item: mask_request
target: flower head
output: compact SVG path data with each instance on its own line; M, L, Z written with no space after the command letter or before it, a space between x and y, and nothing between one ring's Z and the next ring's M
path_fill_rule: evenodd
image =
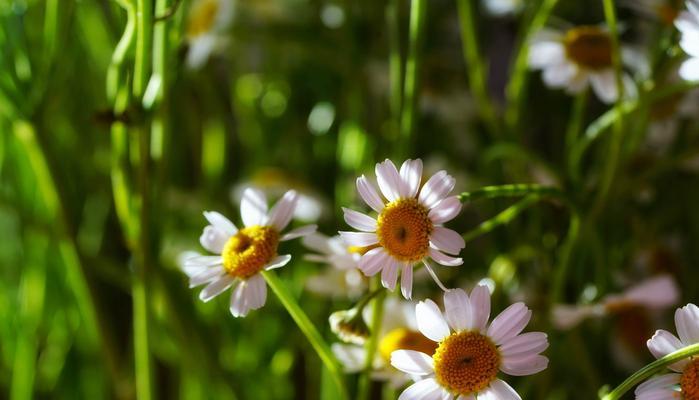
M637 400L666 399L680 398L688 400L699 400L699 357L689 357L669 366L674 372L658 376L650 379L637 387L635 392ZM675 313L675 324L680 338L665 330L658 330L647 343L649 350L656 358L660 358L682 348L699 342L699 307L690 303L684 307L677 309Z
M189 12L186 30L186 35L189 43L189 47L187 55L187 65L191 68L199 68L207 62L211 53L216 49L220 42L220 36L228 27L232 19L234 5L232 0L196 0L192 5Z
M241 216L245 228L239 229L228 219L219 213L208 211L203 214L210 224L204 228L200 241L202 247L218 256L196 256L188 258L184 261L184 271L190 278L190 287L207 284L198 297L205 303L236 284L231 299L230 310L234 317L246 316L249 310L259 309L265 304L267 289L265 281L260 272L281 267L287 264L291 259L291 255L278 255L278 246L280 241L286 241L313 233L316 228L315 224L301 227L284 234L282 232L290 222L297 202L297 194L293 191L286 192L273 208L268 211L267 200L261 191L250 188L245 191L241 203Z
M541 332L521 333L531 319L531 311L522 303L515 303L503 311L488 325L490 310L490 294L486 286L476 286L469 297L462 289L450 290L444 294L445 313L443 314L435 303L429 299L418 304L415 311L419 331L438 345L433 356L415 350L397 350L391 354L391 365L404 372L421 378L401 393L400 400L413 400L431 398L470 400L477 398L510 399L521 399L517 392L505 382L497 377L499 372L515 376L531 375L544 370L548 364L548 358L539 354L548 347L547 335Z
M699 81L699 0L686 0L687 11L682 11L675 21L675 25L681 33L680 47L691 57L688 60L684 61L679 71L680 76L684 79L690 81Z
M448 196L455 184L455 179L443 171L436 172L422 187L422 160L405 160L399 171L390 159L377 164L375 171L380 190L386 201L381 198L372 183L364 176L357 178L357 188L362 199L378 214L377 218L343 207L345 222L361 232L339 232L347 245L369 248L359 261L359 268L369 277L381 272L382 285L392 291L395 287L400 269L401 277L401 290L404 297L408 299L412 296L413 265L422 262L442 288L427 259L431 259L445 266L460 266L464 260L450 255L457 255L465 245L464 239L455 231L446 228L441 225L457 216L461 209L461 204L457 196Z

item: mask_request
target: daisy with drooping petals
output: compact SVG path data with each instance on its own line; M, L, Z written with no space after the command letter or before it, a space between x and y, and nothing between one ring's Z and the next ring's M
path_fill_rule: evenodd
M219 256L195 256L184 260L184 271L190 278L190 287L207 284L198 297L206 303L232 286L237 285L233 291L230 303L230 311L234 317L244 317L251 310L259 309L265 304L267 291L266 283L260 272L282 267L291 260L291 255L277 255L279 241L286 241L313 233L316 229L316 225L307 225L282 234L292 218L298 199L296 192L292 191L286 192L273 208L268 211L267 199L261 191L249 187L245 192L241 201L241 217L245 227L239 230L231 221L219 213L210 211L203 214L210 224L206 226L200 238L201 247Z
M356 298L360 296L366 287L365 279L357 269L362 249L348 248L339 236L329 237L319 233L315 233L302 238L304 246L318 253L304 256L306 260L330 265L333 268L327 268L320 274L309 277L306 283L306 289L318 294L331 297L343 297Z
M682 78L689 81L699 81L699 0L687 0L686 4L687 10L680 13L679 17L675 21L675 25L681 33L680 47L691 57L688 60L684 61L680 68L679 73Z
M499 399L522 399L515 390L497 376L499 371L514 376L522 376L534 374L546 369L549 360L540 353L548 347L547 334L540 332L521 333L531 319L531 311L522 303L515 303L503 311L488 325L490 310L490 294L486 286L476 286L469 297L462 289L449 290L444 294L445 313L443 314L435 303L429 299L416 305L416 317L419 330L428 338L438 343L434 356L411 350L397 350L391 354L391 364L402 372L422 378L408 388L400 395L399 400L452 400Z
M347 245L371 248L359 259L359 268L369 277L381 272L382 286L394 291L400 269L401 279L401 291L406 300L412 297L413 269L415 264L422 262L438 284L445 289L432 270L428 258L446 266L459 266L464 260L450 255L458 255L465 245L464 239L455 231L445 228L442 224L456 217L462 208L458 196L448 196L455 186L455 179L443 171L436 172L422 187L422 160L405 160L399 171L389 159L376 165L375 171L380 190L387 202L380 197L373 184L363 175L357 179L357 189L363 200L378 214L378 219L350 209L343 208L345 221L360 232L339 232Z
M681 360L668 367L675 372L658 376L650 379L637 387L635 394L637 400L670 400L680 398L687 400L699 400L699 358L695 356ZM682 348L699 342L699 307L690 303L684 307L677 309L675 315L675 324L680 338L665 330L658 330L652 338L648 340L647 345L651 353L658 359Z
M197 69L203 66L208 60L210 56L221 44L222 40L221 36L230 24L233 16L234 8L233 0L196 0L192 5L189 11L186 33L189 46L186 61L188 68Z
M543 71L542 77L546 85L553 88L564 88L569 93L574 94L582 92L590 85L596 94L604 103L612 103L618 99L618 91L614 69L612 63L612 43L610 34L605 28L594 26L578 26L563 33L549 29L544 29L535 36L529 52L529 64L532 69L539 69ZM633 97L637 91L631 77L624 73L623 78L625 96Z

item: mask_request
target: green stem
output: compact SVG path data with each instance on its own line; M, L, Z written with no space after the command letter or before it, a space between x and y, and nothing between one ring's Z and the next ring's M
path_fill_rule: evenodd
M389 68L390 90L390 106L392 122L392 128L391 133L396 133L391 137L398 138L400 134L400 130L403 89L402 85L403 81L403 69L400 44L400 10L398 0L389 0L386 9L386 16L388 28L389 48Z
M560 250L559 264L555 272L552 292L550 298L551 302L551 306L560 302L568 271L572 253L580 233L580 216L576 209L571 209L571 215L568 230L565 241Z
M566 132L565 143L565 154L570 155L571 152L577 140L583 122L589 91L587 90L582 90L575 98L571 115Z
M465 241L468 242L482 235L490 232L499 226L506 225L518 216L522 212L529 207L537 202L542 197L537 194L531 194L513 205L504 210L495 216L485 221L473 230L467 232L462 235Z
M628 378L608 394L602 397L602 400L616 400L621 398L628 391L638 384L663 370L668 366L683 359L699 355L699 342L678 350L667 355L643 367Z
M541 185L539 184L508 184L506 185L488 186L480 188L471 192L464 192L458 195L461 202L473 202L482 199L489 199L501 197L516 197L528 195L548 196L565 200L565 196L561 190L555 187Z
M371 395L371 378L372 368L378 346L379 333L381 330L381 326L383 318L384 302L386 295L386 291L382 290L379 277L377 277L371 281L374 292L379 291L379 295L374 298L372 305L372 319L370 323L371 331L371 335L365 346L365 361L364 368L361 375L358 387L358 400L368 400Z
M270 271L263 271L261 272L267 283L310 343L327 369L331 374L344 400L349 400L342 371L340 366L326 342L316 328L291 294L274 272Z

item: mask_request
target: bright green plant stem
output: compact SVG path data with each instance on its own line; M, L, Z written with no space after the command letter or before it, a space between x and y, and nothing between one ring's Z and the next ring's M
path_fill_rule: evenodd
M458 195L459 200L464 203L469 202L473 202L482 199L489 199L503 197L516 197L528 195L532 195L545 196L565 199L565 196L561 190L555 187L547 186L536 184L507 184L509 185L486 186L470 192L464 192Z
M699 355L699 342L673 352L651 363L642 368L628 378L613 390L601 398L603 400L615 400L619 399L627 392L640 383L665 369L670 365L680 360L694 356Z
M341 367L327 344L321 335L286 287L276 275L273 271L263 271L261 272L267 283L310 343L329 372L332 376L341 394L343 400L349 400Z
M541 197L541 195L535 194L530 194L523 199L499 213L495 216L485 221L474 229L467 232L462 235L465 241L468 242L482 235L490 232L500 226L507 224L513 220L526 209L536 203Z
M371 334L365 345L365 362L363 371L358 386L358 399L363 400L368 400L371 395L371 378L373 363L378 348L379 340L379 335L383 318L384 306L386 291L382 289L379 276L372 279L372 288L374 291L372 295L378 291L378 295L373 298L372 307L372 317L370 324Z
M392 125L391 133L395 133L394 137L399 137L403 90L403 64L401 55L400 36L400 12L398 0L389 0L386 9L387 28L389 41L389 65L390 95L389 104L391 113Z
M581 129L585 113L589 90L586 89L577 94L573 103L571 114L566 132L565 143L565 151L568 158L576 142Z

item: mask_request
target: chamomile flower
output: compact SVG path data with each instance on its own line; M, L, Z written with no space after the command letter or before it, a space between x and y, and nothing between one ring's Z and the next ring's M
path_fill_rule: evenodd
M438 344L433 356L415 350L397 350L391 354L391 365L412 376L419 376L418 380L400 395L399 400L448 399L468 400L483 399L522 399L514 389L498 377L499 372L514 376L522 376L534 374L544 370L548 364L548 358L539 354L548 347L547 334L540 332L521 333L528 323L532 313L523 303L515 303L503 311L488 325L490 310L490 294L486 286L476 286L469 297L462 289L450 290L444 294L445 313L443 314L435 303L429 299L418 304L415 310L418 328L422 334Z
M361 254L365 252L363 248L348 248L339 236L330 237L317 233L303 237L302 242L307 248L316 252L315 254L309 254L303 257L307 260L328 265L332 268L325 268L323 272L308 278L306 282L306 288L311 291L324 296L357 298L363 293L366 287L365 279L357 268Z
M298 198L295 191L287 191L273 208L268 211L267 199L261 191L249 187L245 192L241 201L241 217L245 227L239 230L231 221L219 213L211 211L203 212L210 225L204 228L200 241L202 247L218 256L196 256L185 259L183 271L190 277L190 288L206 284L199 297L202 301L207 302L235 285L230 302L230 311L234 317L242 317L247 315L249 311L261 308L266 303L267 285L260 271L284 267L291 259L291 255L278 255L278 246L280 241L286 241L313 233L316 229L316 225L307 225L282 234L291 220Z
M699 357L689 357L669 366L673 372L652 378L637 387L635 391L637 400L670 400L680 398L688 400L699 400ZM665 330L658 330L655 334L647 343L649 350L656 358L660 358L682 348L699 342L699 307L690 303L684 307L677 309L675 315L675 324L680 338Z
M687 10L681 12L674 24L681 33L680 47L691 57L688 60L684 61L680 68L679 73L682 78L689 81L699 81L699 0L687 0L686 4Z
M186 60L187 66L193 69L197 69L203 66L208 60L210 56L222 43L222 35L231 23L234 10L234 5L233 0L195 0L189 11L186 29L186 34L189 46Z
M564 33L545 28L535 36L529 52L529 64L532 69L539 69L543 71L542 77L546 85L553 88L563 88L570 94L578 93L590 86L599 98L606 103L612 103L618 99L618 91L614 69L612 63L612 46L611 35L606 29L596 26L580 26L570 29ZM636 90L632 80L628 75L623 74L624 94L631 96L635 95Z
M361 232L339 232L347 245L370 248L359 260L359 268L366 276L372 276L380 272L383 286L394 291L400 269L401 279L401 291L406 300L412 297L413 266L422 262L441 288L446 290L436 277L428 260L429 258L444 266L457 266L463 263L462 259L450 255L458 255L465 245L464 239L455 231L445 228L442 224L456 217L462 208L458 196L448 196L455 184L455 179L444 171L437 172L421 187L423 165L421 160L406 160L399 170L389 159L376 165L375 171L381 192L387 201L382 199L371 182L363 175L356 180L358 191L363 200L378 214L377 218L343 207L345 222Z
M483 5L486 11L491 15L497 17L501 17L505 16L518 14L524 8L525 2L524 0L483 0Z

